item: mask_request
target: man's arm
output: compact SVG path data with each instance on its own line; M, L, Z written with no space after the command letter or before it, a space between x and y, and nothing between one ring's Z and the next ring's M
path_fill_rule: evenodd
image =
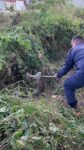
M60 78L65 75L72 69L74 64L73 59L72 52L71 54L72 50L72 48L67 55L66 61L64 66L57 72L57 78Z

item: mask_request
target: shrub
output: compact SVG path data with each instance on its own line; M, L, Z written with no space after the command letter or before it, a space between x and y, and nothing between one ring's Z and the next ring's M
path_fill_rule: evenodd
M76 34L84 34L84 32L83 27L81 30L81 25L82 25L81 23L76 21L76 22L71 19L66 18L61 16L62 17L55 18L57 19L53 22L49 17L49 20L48 20L42 24L38 26L35 26L33 29L33 33L38 34L40 38L46 55L49 59L50 60L56 60L63 56L66 52L66 50L70 48L70 42L72 37Z
M30 70L35 73L35 69L37 72L42 66L44 62L44 58L43 57L44 55L41 43L38 37L37 35L37 37L32 34L27 34L23 33L21 34L13 35L13 33L11 34L7 34L3 36L1 34L0 40L0 44L1 52L0 50L1 55L5 56L4 57L4 61L5 60L10 57L10 56L13 52L17 54L18 56L19 61L18 61L21 66L25 66L25 69L23 70L28 69L29 72Z

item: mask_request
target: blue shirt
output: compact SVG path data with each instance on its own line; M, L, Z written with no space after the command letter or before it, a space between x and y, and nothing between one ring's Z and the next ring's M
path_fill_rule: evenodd
M84 44L78 44L75 48L71 48L68 54L67 55L66 61L64 66L58 71L57 76L59 78L60 78L66 74L74 67L75 67L76 71L78 71L84 73Z

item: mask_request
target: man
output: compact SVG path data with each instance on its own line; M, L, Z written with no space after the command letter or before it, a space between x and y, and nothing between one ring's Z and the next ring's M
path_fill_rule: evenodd
M71 41L72 48L70 50L67 56L65 64L57 73L56 75L55 73L55 77L58 81L63 76L69 72L72 68L75 68L75 73L74 73L67 78L64 83L64 90L67 101L67 102L71 108L77 108L77 101L75 95L76 88L77 89L84 87L84 41L83 37L78 35L79 36L74 36Z

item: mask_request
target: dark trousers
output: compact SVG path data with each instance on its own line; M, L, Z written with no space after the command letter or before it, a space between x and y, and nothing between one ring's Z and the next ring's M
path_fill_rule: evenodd
M80 88L84 87L84 73L78 72L76 72L76 73L67 78L64 83L64 90L67 101L67 102L72 108L76 107L77 103L77 100L75 96L75 91Z

